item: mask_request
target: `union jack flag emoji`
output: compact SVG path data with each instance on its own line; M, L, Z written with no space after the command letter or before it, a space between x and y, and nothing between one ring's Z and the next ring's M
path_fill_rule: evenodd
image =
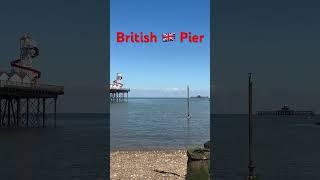
M163 33L162 36L162 41L165 42L174 41L175 39L175 33L171 32L172 33Z

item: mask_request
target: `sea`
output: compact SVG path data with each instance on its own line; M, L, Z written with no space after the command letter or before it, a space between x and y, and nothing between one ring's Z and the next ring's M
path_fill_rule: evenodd
M0 128L0 160L1 164L0 169L0 180L64 180L79 179L84 180L101 179L105 179L105 165L107 153L107 116L104 114L57 114L57 126L55 129L52 123L52 116L48 116L47 121L49 125L45 128Z
M118 150L168 149L187 148L193 146L202 146L204 142L208 140L210 132L209 127L210 107L208 99L191 99L190 105L191 119L186 119L187 100L183 98L129 98L129 102L111 104L111 150ZM259 180L316 180L320 179L320 173L318 170L320 166L320 144L317 139L320 139L320 126L315 124L320 121L320 116L317 115L312 117L294 116L281 117L269 116L254 116L254 162L256 175ZM216 114L213 119L214 127L214 152L212 153L214 158L214 176L216 180L245 180L248 174L248 116L244 114Z
M209 108L210 106L209 99L205 98L190 98L190 110L191 118L187 118L187 98L129 98L128 102L120 103L112 103L110 109L110 127L111 137L110 142L111 150L134 150L185 149L189 147L202 147L205 142L209 140L210 134L210 126L209 118L210 112Z
M315 122L320 122L320 116L309 117L293 116L281 117L269 116L256 116L254 119L254 134L253 138L254 146L254 162L256 174L258 180L320 180L320 144L318 140L320 139L320 126L315 124ZM214 115L214 141L215 145L214 157L215 159L214 164L215 180L244 180L248 174L248 115Z
M1 164L0 173L0 179L7 180L24 179L22 180L65 179L104 179L106 154L108 147L108 119L106 114L85 114L58 114L57 127L49 126L45 128L0 128L0 160ZM110 125L110 149L115 150L183 149L193 146L202 146L209 138L209 99L191 99L190 106L191 119L186 118L187 110L187 100L183 98L129 98L128 102L111 104ZM254 121L254 163L257 176L259 180L320 180L320 174L318 170L320 166L320 126L314 123L320 121L320 116L308 117L295 116L281 117L255 116ZM244 115L216 114L213 119L214 123L214 162L213 166L215 179L220 180L244 180L248 173L248 116Z

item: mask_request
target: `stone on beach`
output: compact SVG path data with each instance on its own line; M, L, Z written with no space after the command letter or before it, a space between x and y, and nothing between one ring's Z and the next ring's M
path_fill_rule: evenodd
M204 143L204 148L194 148L188 149L187 154L189 162L190 161L207 160L210 158L210 141L206 141L208 142Z
M189 160L193 161L202 160L208 160L210 157L210 151L206 149L200 148L196 148L198 149L192 149L187 151L187 155L189 159Z
M204 143L204 148L206 149L210 149L210 141L206 141L208 142Z

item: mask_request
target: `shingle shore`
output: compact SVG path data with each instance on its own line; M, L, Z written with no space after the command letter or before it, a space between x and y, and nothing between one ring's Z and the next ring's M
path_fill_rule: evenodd
M187 155L185 150L150 150L146 151L115 151L111 152L111 167L110 176L112 180L126 180L137 179L141 180L144 179L167 180L180 179L184 179L187 171Z

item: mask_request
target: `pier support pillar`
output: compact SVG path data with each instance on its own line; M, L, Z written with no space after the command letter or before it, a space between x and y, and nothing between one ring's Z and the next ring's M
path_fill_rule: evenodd
M40 116L39 118L40 112L40 100L41 99L37 98L37 116L36 118L37 122L39 128L40 126Z
M43 120L42 125L44 129L45 125L45 111L46 99L45 98L41 99L43 100L42 106L43 104L42 111L43 111L42 114L43 115L42 120Z
M26 101L26 125L28 128L29 122L29 98L27 98Z
M4 102L4 107L2 113L1 122L1 126L5 126L5 119L4 121L7 108L7 99L5 99Z
M7 122L8 120L7 124L7 127L10 127L11 115L11 107L10 106L11 102L10 104L11 101L7 99L7 101L8 107L7 105L8 111L8 115Z
M10 105L11 103L10 107L11 106L13 121L13 126L16 127L17 125L17 123L16 112L14 111L13 100L14 99L10 99Z
M56 116L57 102L57 97L55 97L54 100L54 128L56 128Z
M0 127L2 127L2 122L3 124L2 117L2 100L0 97Z
M19 128L21 118L19 117L21 117L20 114L21 107L20 106L20 98L18 98L16 99L17 103L17 125Z

